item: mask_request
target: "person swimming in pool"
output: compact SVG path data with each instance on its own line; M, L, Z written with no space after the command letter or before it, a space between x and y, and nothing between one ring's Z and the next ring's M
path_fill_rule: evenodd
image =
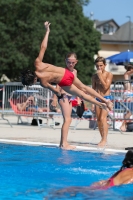
M93 184L89 186L77 187L75 186L62 189L56 191L54 195L54 196L56 195L58 197L65 194L66 193L72 194L73 196L80 192L85 193L86 193L92 190L103 190L108 189L115 186L118 186L126 184L133 184L133 149L127 152L121 166L120 170L119 170L108 179L106 180L102 180L98 182L94 183Z
M118 171L114 174L107 180L100 181L91 185L90 188L95 189L95 188L98 189L107 189L114 186L118 186L120 185L133 183L133 150L129 150L126 154L124 159L122 163L122 166L119 171Z
M112 100L112 96L110 94L110 86L112 82L113 77L112 73L106 71L105 69L106 65L106 61L105 58L101 57L97 57L96 61L95 59L95 64L97 69L96 74L95 73L92 77L92 88L97 91L100 95L107 99L108 99ZM92 112L94 112L96 111L97 122L99 131L101 136L101 140L98 145L98 146L103 147L106 145L107 141L108 128L107 119L108 112L105 110L104 110L97 106L95 107L93 103L92 106ZM102 101L98 98L95 98L99 101Z
M113 105L111 101L106 99L99 94L94 90L92 88L88 87L81 82L77 77L75 77L73 73L67 69L65 69L61 67L57 67L53 65L46 63L42 62L45 52L47 48L48 39L50 31L50 24L47 20L44 24L46 29L46 32L43 41L42 40L40 51L38 56L35 61L35 72L32 72L32 71L28 69L24 70L21 74L22 82L23 85L33 85L37 80L38 77L42 86L49 89L55 93L59 99L63 97L63 93L62 95L59 89L53 87L51 83L53 82L54 83L59 85L66 92L72 95L78 96L78 97L87 101L95 104L103 109L108 110L112 110ZM101 100L101 102L99 102L91 96L89 95L93 95ZM68 60L66 61L69 61L69 57Z

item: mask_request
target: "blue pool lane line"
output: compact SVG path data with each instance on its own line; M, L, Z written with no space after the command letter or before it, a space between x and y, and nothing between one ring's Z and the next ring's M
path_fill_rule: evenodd
M28 141L16 140L0 139L0 143L16 144L20 145L18 144L37 146L42 146L40 145L54 147L59 147L59 144L54 143L50 143L36 142ZM126 153L127 151L127 150L111 149L104 147L106 148L93 147L77 146L76 145L76 149L73 151L77 150L81 150L92 151L109 152L122 153Z

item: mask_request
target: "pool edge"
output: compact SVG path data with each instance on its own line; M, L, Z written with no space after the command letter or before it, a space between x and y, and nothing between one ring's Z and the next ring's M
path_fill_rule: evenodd
M50 146L59 147L59 144L53 143L36 142L29 141L17 140L16 140L0 139L0 143L16 144L31 145L35 146L35 145L39 146L43 145L41 146ZM126 150L114 149L94 147L77 146L76 146L76 150L87 151L93 151L104 152L108 152L112 153L110 152L119 153L125 153L128 151Z

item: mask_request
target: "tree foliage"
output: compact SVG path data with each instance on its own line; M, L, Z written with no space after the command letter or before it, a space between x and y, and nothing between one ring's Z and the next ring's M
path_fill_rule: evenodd
M90 84L90 78L94 71L94 54L98 53L99 47L100 35L93 27L93 22L83 15L82 6L88 4L90 0L49 0L51 1L43 0L5 0L0 0L0 28L1 26L0 35L0 75L5 74L13 80L17 80L19 76L20 72L23 68L28 67L34 70L34 61L38 54L41 42L45 33L44 27L43 25L44 21L51 21L51 30L49 38L49 42L47 50L45 56L44 61L61 67L65 66L64 60L65 56L68 52L74 52L77 54L79 62L77 64L78 76L85 84Z

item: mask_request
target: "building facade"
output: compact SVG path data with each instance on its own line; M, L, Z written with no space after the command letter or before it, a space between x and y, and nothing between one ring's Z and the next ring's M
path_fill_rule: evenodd
M100 46L101 50L98 52L98 56L102 56L106 58L110 56L114 55L123 51L129 51L127 50L133 51L133 23L130 21L120 26L112 19L104 21L102 21L94 20L94 27L101 33L101 37ZM108 60L107 63L107 71L111 71L114 76L113 81L123 79L123 75L125 71L125 70L124 66L120 65L116 66L115 64L108 63Z

